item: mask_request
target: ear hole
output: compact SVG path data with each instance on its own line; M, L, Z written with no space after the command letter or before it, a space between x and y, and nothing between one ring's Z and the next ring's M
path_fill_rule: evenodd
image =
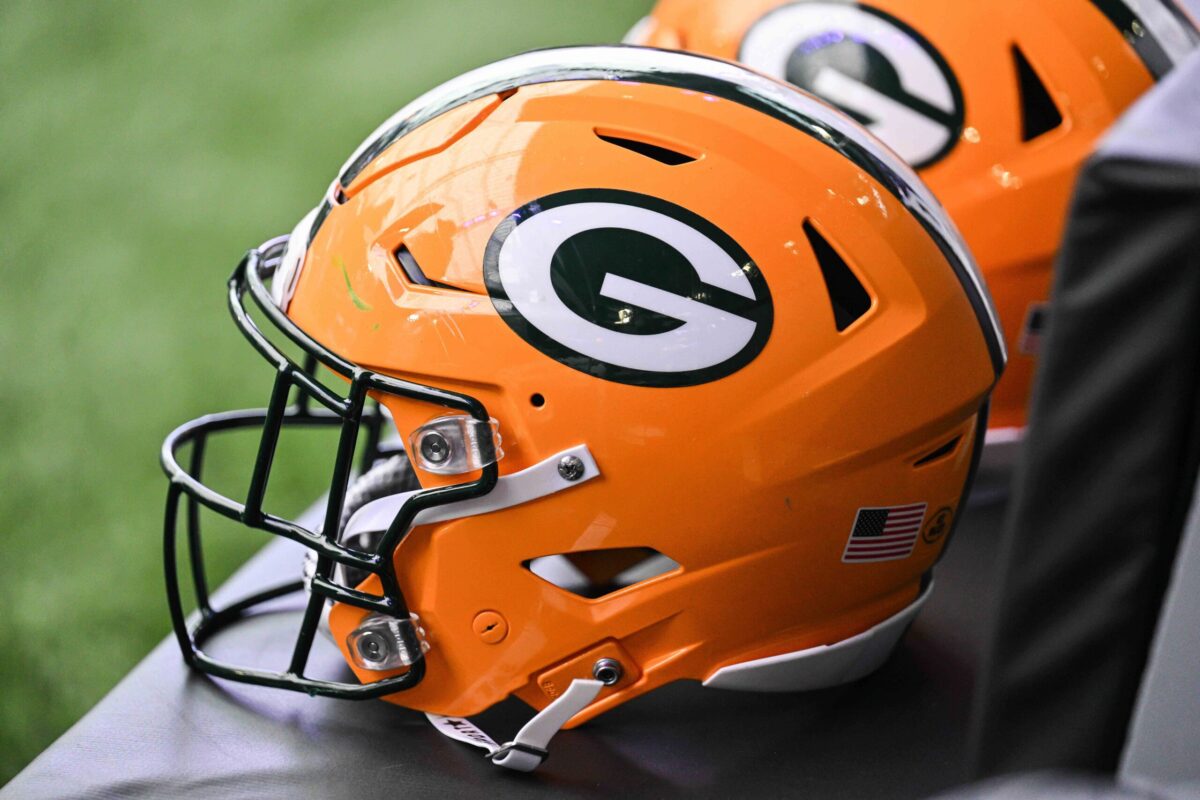
M1047 88L1021 50L1014 44L1012 52L1017 75L1021 107L1022 129L1022 140L1028 142L1059 127L1063 121L1061 113L1055 104Z
M912 466L917 467L921 467L944 458L950 455L956 450L957 446L961 439L961 436L957 436L917 459Z
M538 577L564 590L589 599L596 599L628 587L660 576L680 568L679 563L650 547L629 547L564 553L535 558L523 563L524 567Z
M612 133L595 130L595 135L602 140L667 165L674 166L692 162L696 160L695 156L665 146Z
M858 319L865 315L872 305L872 300L870 295L854 273L839 254L810 221L805 220L803 227L821 270L834 313L836 327L839 332L843 331Z

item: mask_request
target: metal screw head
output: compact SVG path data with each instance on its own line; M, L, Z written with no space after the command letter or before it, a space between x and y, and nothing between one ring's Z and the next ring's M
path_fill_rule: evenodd
M378 632L371 631L363 634L358 640L356 644L360 655L365 662L372 663L378 663L385 660L389 651L388 641Z
M451 451L450 443L442 434L435 431L431 431L422 436L419 444L422 457L431 464L441 464L449 459Z
M559 461L557 469L561 477L568 481L576 481L583 477L585 470L583 460L576 456L570 455L564 457Z
M614 659L608 658L602 658L595 662L592 673L595 679L608 686L614 685L620 681L623 674L623 669L620 663Z

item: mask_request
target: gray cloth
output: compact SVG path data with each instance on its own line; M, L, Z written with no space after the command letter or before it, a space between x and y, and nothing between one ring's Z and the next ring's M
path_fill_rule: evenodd
M1200 797L1200 747L1194 729L1200 718L1200 561L1200 486L1198 482L1193 500L1190 518L1174 571L1170 590L1155 637L1155 643L1143 683L1121 766L1121 775L1126 781L1137 784L1145 782L1189 787L1194 796Z
M1102 159L1122 159L1163 164L1200 164L1200 136L1186 134L1195 131L1200 117L1200 79L1197 64L1200 54L1198 50L1168 75L1156 90L1147 94L1132 106L1098 146L1096 156Z
M932 800L1196 800L1197 794L1191 790L1120 784L1108 778L1070 773L1044 772L992 779L941 794Z
M1184 62L1119 124L1080 177L1054 288L1051 318L1035 389L1024 458L1016 470L1012 514L1006 526L994 630L988 642L979 691L973 753L980 774L1059 768L1112 772L1117 766L1197 476L1200 449L1200 205L1200 57ZM1196 160L1175 161L1190 152Z

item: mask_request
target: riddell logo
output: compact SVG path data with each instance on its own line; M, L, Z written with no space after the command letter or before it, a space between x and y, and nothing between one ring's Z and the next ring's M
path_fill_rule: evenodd
M961 90L945 59L921 34L898 19L868 5L820 0L804 0L770 11L752 26L740 46L739 59L748 65L796 85L832 103L870 129L916 169L926 167L946 156L954 147L962 130L964 116Z

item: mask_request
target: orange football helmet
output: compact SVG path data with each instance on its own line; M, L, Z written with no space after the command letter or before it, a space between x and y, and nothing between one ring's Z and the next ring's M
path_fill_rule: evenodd
M1023 428L1051 286L1052 267L1062 235L1076 174L1098 139L1120 113L1199 41L1193 23L1169 0L863 0L660 0L650 15L629 32L627 41L736 59L775 78L786 79L832 103L859 120L917 169L962 231L980 265L996 303L1012 360L993 396L989 440L1013 440Z
M999 329L980 279L956 231L910 169L845 115L795 89L729 62L644 48L588 47L532 52L470 72L414 101L378 129L349 160L322 203L287 236L250 252L228 284L235 321L278 373L268 409L203 417L176 430L164 444L163 463L171 478L165 539L172 615L184 656L194 667L224 678L347 698L380 697L428 713L440 731L488 749L494 762L522 770L538 766L550 735L666 683L687 678L718 687L767 690L814 689L858 678L880 665L924 600L980 451L988 395L1005 361ZM210 606L199 569L201 616L190 628L185 619L176 564L176 517L185 501L189 555L200 556L199 506L303 544L311 553L307 577L219 610ZM332 424L342 430L322 528L267 514L262 501L281 427ZM310 594L292 660L278 672L236 667L202 652L203 640L252 606L304 586ZM199 455L181 467L180 450L225 429L258 426L264 434L245 503L222 496L203 483ZM464 719L513 694L541 711L503 748ZM307 678L306 664L321 618L359 682ZM304 362L289 360L251 316L260 316L308 355ZM367 439L360 477L351 478L356 436Z

